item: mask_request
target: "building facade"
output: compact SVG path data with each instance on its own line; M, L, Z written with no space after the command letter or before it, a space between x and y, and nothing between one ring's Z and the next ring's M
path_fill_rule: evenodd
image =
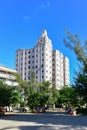
M14 73L16 73L18 72L14 70L7 67L3 66L0 65L0 80L4 81L7 85L10 85L15 86L19 84L15 81L15 79Z
M69 86L69 61L68 57L64 57L62 53L58 50L53 50L52 53L52 80L53 84L55 84L57 88L57 89L61 89L62 86Z
M27 81L31 79L30 71L31 72L32 70L35 74L36 83L37 82L49 81L54 84L55 84L57 89L60 89L61 87L62 86L69 85L69 60L66 56L65 58L62 53L58 50L53 50L52 43L52 41L48 38L46 30L43 30L40 38L39 38L35 47L31 49L18 49L16 52L16 69L20 74L22 77L22 79Z

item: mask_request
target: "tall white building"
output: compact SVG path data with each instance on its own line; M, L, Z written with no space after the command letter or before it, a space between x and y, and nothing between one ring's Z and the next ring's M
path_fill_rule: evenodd
M52 81L56 86L57 89L61 89L62 86L69 86L69 61L68 57L64 57L62 53L58 50L53 50L52 53Z
M46 30L43 30L40 38L39 38L35 47L31 49L25 49L27 50L22 49L18 49L16 52L16 69L21 75L23 79L27 81L30 80L31 77L30 72L34 70L36 82L50 81L50 82L55 84L57 89L59 89L62 87L60 86L69 85L69 62L68 58L63 56L63 55L60 51L56 50L53 50L52 45L52 41L48 38Z

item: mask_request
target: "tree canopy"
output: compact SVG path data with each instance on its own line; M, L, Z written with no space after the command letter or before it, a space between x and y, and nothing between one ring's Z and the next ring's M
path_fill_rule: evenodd
M64 42L66 46L67 47L73 50L75 53L77 57L78 62L79 60L80 66L80 71L76 73L75 83L74 87L77 87L78 91L79 94L82 99L83 97L83 102L84 100L87 104L87 40L84 41L86 42L82 42L79 36L80 35L74 34L69 33L71 32L65 31L66 35L65 39L64 37Z
M15 96L15 90L18 94L21 92L17 91L16 85L15 87L6 85L3 81L0 81L0 106L9 106L11 103L11 105L15 103L19 102L19 98L16 94ZM13 99L13 97L14 97L14 98ZM15 99L15 100L14 101L14 99Z

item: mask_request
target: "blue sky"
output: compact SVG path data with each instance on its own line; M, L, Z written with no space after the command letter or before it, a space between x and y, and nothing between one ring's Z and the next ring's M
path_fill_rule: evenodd
M69 57L70 61L70 72L71 82L72 82L74 75L74 71L78 69L77 64L76 58L73 52L64 46L63 39L65 35L64 31L64 27L65 28L72 33L77 34L79 34L82 41L84 41L87 37L87 0L0 0L0 64L4 65L13 69L15 69L15 54L17 49L21 48L25 48L25 49L34 47L38 38L39 38L43 29L46 29L49 37L52 40L53 48L56 49L60 50L64 55L65 56Z

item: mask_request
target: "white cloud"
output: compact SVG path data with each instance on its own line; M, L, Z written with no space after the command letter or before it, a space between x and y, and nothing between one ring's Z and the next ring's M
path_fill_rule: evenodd
M26 20L29 20L29 16L25 15L27 16L24 16L25 21Z
M30 16L26 15L25 14L24 18L26 21L29 20L31 20L34 16L38 14L39 11L40 13L40 10L45 10L45 9L50 7L51 6L50 2L46 1L48 2L43 2L39 7L33 10L32 16L28 17Z
M47 6L48 7L50 7L50 3L48 1Z
M46 8L50 7L50 3L49 2L41 4L40 8Z

